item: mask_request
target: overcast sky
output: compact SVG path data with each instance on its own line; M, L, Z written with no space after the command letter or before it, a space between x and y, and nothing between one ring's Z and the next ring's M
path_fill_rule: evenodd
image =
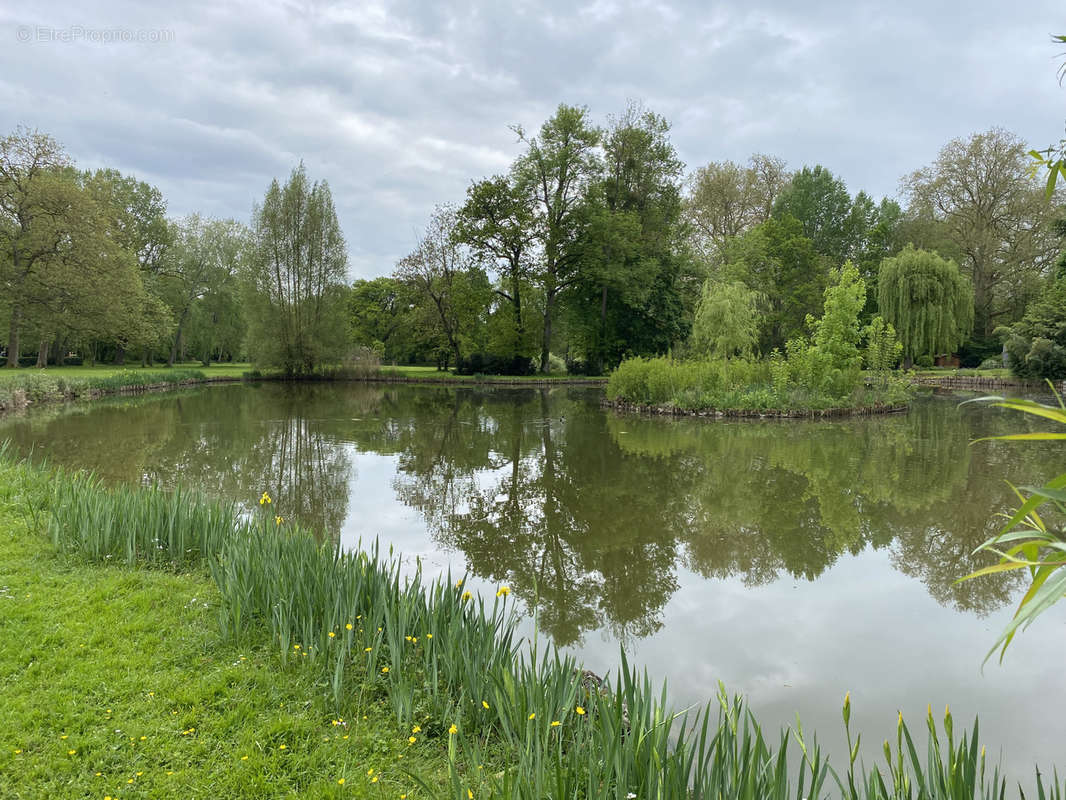
M690 171L712 160L745 160L753 151L779 155L793 168L819 162L844 179L850 190L895 196L901 175L930 162L949 139L1001 125L1041 148L1060 138L1066 116L1066 90L1057 83L1058 52L1049 35L1066 32L1066 9L1061 0L937 2L742 2L526 2L276 3L259 0L250 4L190 3L179 9L148 3L3 3L0 13L0 134L22 125L52 134L82 167L112 166L159 186L174 217L196 211L246 221L273 177L284 179L302 158L312 178L329 180L349 247L352 278L387 274L412 245L435 203L461 200L469 181L504 171L520 151L509 125L536 129L561 102L588 106L597 123L635 98L673 123L673 142Z

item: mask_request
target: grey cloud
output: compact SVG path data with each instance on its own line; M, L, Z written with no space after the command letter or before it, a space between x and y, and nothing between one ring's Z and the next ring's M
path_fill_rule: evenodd
M197 3L164 10L127 2L25 4L0 11L0 129L26 124L52 133L80 164L131 171L161 187L175 216L194 211L245 219L273 177L284 178L301 158L312 177L329 179L349 245L353 278L386 273L409 248L435 203L460 200L469 181L504 170L520 150L509 124L535 130L560 102L586 104L598 120L637 98L672 121L675 145L690 169L720 158L743 160L756 151L779 154L793 166L820 162L844 178L851 190L893 195L902 175L929 162L948 139L1000 124L1043 146L1061 135L1065 94L1055 81L1056 51L1048 36L1061 28L1058 4L1047 0L1019 8L990 0L967 4L901 3L679 2L493 3L468 1L410 2L225 4ZM108 27L172 30L175 41L165 44L16 42L19 25Z

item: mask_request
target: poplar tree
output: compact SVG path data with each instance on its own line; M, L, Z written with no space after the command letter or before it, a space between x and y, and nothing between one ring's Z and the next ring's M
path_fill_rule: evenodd
M339 226L329 186L325 181L311 183L301 162L283 187L274 179L261 204L254 208L252 221L254 244L245 275L245 304L248 317L248 348L257 364L281 368L288 375L309 373L322 364L340 358L344 342L343 315L347 258L345 242Z

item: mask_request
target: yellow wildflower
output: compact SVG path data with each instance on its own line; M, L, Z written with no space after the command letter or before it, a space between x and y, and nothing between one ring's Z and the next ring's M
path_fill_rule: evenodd
M271 498L268 493L269 492L264 491L259 500L259 505L269 504L272 502Z
M501 586L496 594L497 597L506 596L510 594L510 589L506 586Z
M381 671L383 674L387 674L389 672L389 668L388 666L384 666Z
M417 737L416 737L412 735L408 738L409 744L413 744L417 741Z
M376 783L379 781L379 777L378 776L374 776L371 780L371 783Z
M412 729L412 733L417 733L421 732L421 729L419 725L415 725Z
M275 517L275 519L276 525L280 526L284 520L285 519L281 516L279 515Z
M488 702L483 700L482 703L483 708L487 710L488 709L490 708L489 704L487 703Z
M585 710L582 706L577 706L576 709L576 713L579 715L585 715Z
M353 625L350 623L349 623L345 625L346 629L346 630L350 631L353 630Z
M336 634L332 631L329 631L328 634L329 638L335 638Z
M535 719L536 714L533 712L528 716L528 720L532 720Z
M457 727L454 723L450 726L449 731L448 731L450 735L454 735L457 734Z
M561 722L557 720L553 721L552 720L550 727L557 727L561 725Z
M461 598L463 601L468 600L472 598L472 593L468 591L464 592Z
M340 778L337 782L338 784L343 786L345 784L345 780L344 778Z
M283 744L279 746L280 751L281 750L285 750L287 749L287 745Z

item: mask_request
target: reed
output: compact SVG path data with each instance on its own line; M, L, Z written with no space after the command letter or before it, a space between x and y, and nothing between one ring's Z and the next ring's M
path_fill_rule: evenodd
M765 734L741 697L730 698L723 687L706 706L675 712L666 689L632 667L622 651L617 672L602 683L549 644L517 639L515 606L504 586L490 599L470 593L462 578L403 575L398 559L375 545L364 551L347 552L276 516L266 493L251 511L179 491L165 492L157 488L103 488L93 477L16 463L0 449L0 484L16 487L7 499L27 508L61 553L102 563L118 561L154 569L207 569L220 591L220 626L226 638L274 642L285 668L313 670L338 706L354 697L384 697L397 723L415 741L436 737L448 752L447 798L746 798L764 800L835 796L850 800L1004 798L1008 784L997 768L987 767L976 724L957 739L949 711L938 726L930 709L924 756L900 715L895 743L883 744L884 764L864 767L850 727L850 698L845 698L842 715L851 750L849 762L839 774L799 723L771 738ZM1035 796L1055 800L1066 798L1066 782L1036 773ZM430 781L411 775L427 795L436 796Z

